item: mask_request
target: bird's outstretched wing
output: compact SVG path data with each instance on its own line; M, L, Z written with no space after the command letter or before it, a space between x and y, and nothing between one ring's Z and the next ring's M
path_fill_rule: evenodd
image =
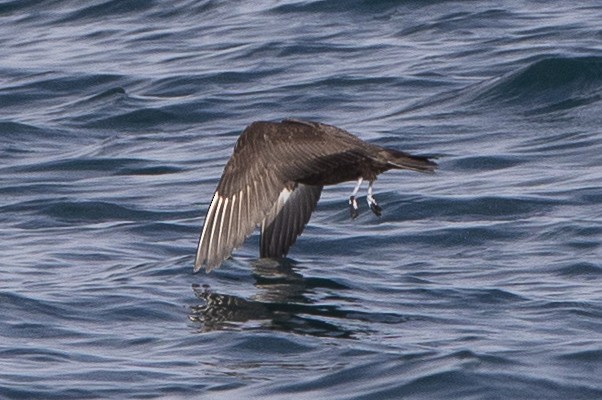
M263 221L261 227L260 256L265 257L272 258L285 256L292 245L301 233L308 222L321 194L322 186L318 186L299 184L292 189L284 189L270 212Z
M207 213L197 249L194 271L198 271L204 267L208 271L217 267L251 234L255 227L261 224L267 257L278 253L285 254L307 222L321 192L321 188L309 188L305 185L298 185L294 182L297 175L302 176L305 163L311 156L311 152L290 140L286 127L282 124L265 122L255 122L244 130L237 142L232 155L226 165L211 202ZM279 200L280 194L293 192L291 206L283 208L284 202ZM294 207L301 207L298 214L294 216Z
M218 267L225 258L229 257L234 248L240 246L246 237L264 220L265 216L271 209L285 185L275 172L264 163L261 155L264 150L257 146L258 154L255 154L255 148L259 143L246 143L245 132L243 132L230 159L226 165L211 202L205 219L197 250L194 271L196 272L204 266L208 273L212 269Z

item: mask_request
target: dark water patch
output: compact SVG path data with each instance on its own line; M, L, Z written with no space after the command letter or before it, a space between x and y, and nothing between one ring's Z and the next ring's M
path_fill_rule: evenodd
M138 300L127 301L118 301L108 298L107 303L113 306L95 310L97 317L108 321L121 322L146 320L144 321L179 321L178 317L174 315L174 309L171 303L150 300L146 302L138 302ZM131 343L122 343L131 346L136 345L145 346L153 339L147 338L139 338Z
M516 367L516 364L495 355L481 354L469 351L459 351L443 357L426 354L389 356L386 360L374 361L364 357L340 368L334 368L313 379L290 381L267 387L260 394L264 395L268 394L284 396L327 390L332 391L335 398L348 399L381 399L408 398L417 399L452 398L483 398L492 393L498 393L504 388L507 396L510 389L516 396L524 387L538 383L538 378L510 376L502 372L505 368ZM362 379L365 383L362 387L353 387L352 382ZM520 390L513 386L517 380L523 380ZM391 375L397 379L388 379ZM532 389L532 394L538 391ZM523 398L511 396L508 398ZM499 377L500 372L504 378Z
M99 399L99 393L98 389L92 389L88 390L82 389L65 389L63 390L55 388L43 388L37 385L32 386L31 378L27 378L29 382L8 387L6 386L0 385L0 391L10 399L25 399L42 398L50 400L75 399ZM115 395L120 392L118 390L106 391L108 392L103 391L105 395L109 395L112 391ZM22 379L26 379L25 375Z
M55 201L48 205L43 206L37 211L43 215L49 217L55 220L76 223L85 223L107 221L120 221L137 220L135 221L148 220L153 221L159 218L160 213L133 209L114 203L98 201Z
M21 172L44 172L53 171L59 173L69 173L69 179L73 179L78 177L87 178L91 177L90 172L95 172L94 176L101 175L107 176L114 175L158 175L182 172L181 168L165 165L153 165L154 161L134 158L116 158L94 157L80 157L78 158L57 160L43 163L39 163L23 166L16 168Z
M243 68L237 70L233 70L215 71L209 74L173 76L161 79L153 87L151 93L161 94L165 95L170 93L184 95L191 92L196 93L201 87L205 94L211 95L215 98L222 98L221 94L228 95L234 95L241 96L240 85L251 82L251 85L245 85L245 91L252 93L256 93L265 89L261 83L277 74L281 71L276 68L266 68L257 69Z
M536 156L539 158L559 158L566 159L570 162L581 154L589 149L601 147L600 138L590 132L582 130L575 130L572 126L565 129L557 130L538 135L526 135L519 145L514 146L515 151L521 154ZM594 157L589 157L585 161L594 162L598 160Z
M509 291L497 288L484 288L482 289L467 289L459 290L458 292L462 301L466 301L470 302L473 301L480 304L505 304L523 302L527 300L527 298Z
M307 238L302 237L296 242L294 251L304 252L310 254L326 254L336 258L337 255L344 255L363 254L368 250L372 250L377 240L374 236L366 234L355 233L350 236L348 232L343 232L340 237L331 237L327 235L317 240L311 241Z
M602 309L594 303L586 301L555 300L557 301L552 301L542 302L540 305L541 309L552 310L565 318L568 316L575 316L580 318L587 319L599 326L602 315ZM582 320L581 323L585 323L587 321Z
M23 123L8 121L0 121L0 140L5 143L6 138L14 135L14 137L19 139L23 139L28 136L32 136L34 137L41 136L48 133L48 131L44 129L31 125Z
M84 7L79 8L55 22L58 23L69 23L82 22L86 20L102 18L122 18L129 15L138 15L147 11L151 10L156 6L154 1L140 0L105 0L92 5L87 5Z
M602 362L602 349L594 348L595 349L578 351L558 355L557 358L562 361L563 360L591 363L595 365L592 366L599 366Z
M85 337L86 333L73 327L72 323L82 323L93 319L92 315L85 315L78 312L74 312L75 308L71 305L57 299L37 298L33 295L18 295L6 292L0 293L0 297L3 301L5 311L15 316L13 320L0 324L4 337L12 339L21 339L26 338L34 340L59 339L78 340ZM43 355L45 350L38 349L31 354Z
M10 97L20 93L24 94L28 94L37 98L44 96L49 96L56 97L57 95L71 93L82 88L94 88L106 85L114 84L122 79L121 75L109 74L85 74L79 73L71 75L53 73L45 79L35 79L30 82L11 87L4 87L0 93L4 92L4 96Z
M389 198L388 194L384 194L378 199L382 199L381 203L387 206L384 210L388 219L392 221L419 220L430 217L437 218L444 217L458 219L466 222L475 220L502 221L523 216L528 216L545 209L549 210L561 204L557 201L541 196L522 196L518 197L500 196L457 196L435 197L407 200L409 199Z
M20 12L24 9L39 6L39 0L17 0L15 1L6 1L0 4L0 14L7 16L12 16L16 12Z
M598 187L582 187L577 190L573 191L576 200L584 204L591 204L593 205L602 204L602 188ZM596 233L602 233L602 226L597 228L597 232L591 232L592 235Z
M10 165L9 160L16 159L20 162L23 157L33 154L41 150L45 150L52 146L56 146L56 141L69 140L71 134L66 130L45 126L38 126L31 123L17 122L8 120L6 121L0 121L0 144L4 147L3 152L5 155L0 163Z
M121 87L114 87L105 90L100 93L91 95L91 96L81 101L80 103L85 104L89 104L94 103L103 102L107 100L112 100L116 98L123 98L127 94L125 89Z
M521 93L530 93L544 91L560 87L571 88L586 88L592 85L598 86L602 81L602 58L598 57L586 57L574 58L554 57L544 59L536 62L530 65L521 71L510 76L496 86L497 90L508 94Z
M7 291L0 292L0 299L6 310L12 309L17 314L21 314L35 317L36 325L39 325L41 330L48 318L56 317L69 316L65 309L65 305L56 299L50 297L46 298L36 295L35 288L31 285L26 294ZM12 322L21 323L20 318ZM32 281L36 278L32 276ZM25 326L29 322L24 322Z
M145 108L127 112L119 115L99 119L95 121L86 124L86 128L114 129L131 130L137 130L151 128L155 130L166 124L173 123L178 121L177 116L170 112L161 109L149 108Z
M601 242L595 238L591 238L589 239L571 239L567 241L566 246L570 247L579 251L589 251L593 252L598 250L602 248L602 242Z
M602 265L589 262L577 262L561 267L556 272L562 276L571 277L580 277L586 279L591 279L593 280L602 278Z
M600 246L600 237L602 237L602 228L596 224L589 221L567 221L564 220L547 224L540 227L537 235L540 240L547 242L563 243L569 247L578 246L582 246L585 248L596 248Z
M79 96L64 106L69 108L69 119L70 123L78 128L75 129L87 128L89 124L124 113L124 109L132 109L139 106L139 101L131 96L126 89L120 86L105 85L107 88L92 88L86 97ZM121 81L122 84L133 83ZM61 119L60 114L55 118Z
M427 19L415 21L411 21L412 25L401 30L398 35L402 37L410 37L413 35L420 35L435 34L439 32L454 32L454 34L465 36L474 34L474 32L485 27L490 30L497 29L507 29L509 25L508 21L518 16L509 10L493 8L490 9L486 8L482 10L474 10L446 12L435 19ZM422 1L410 1L409 4L429 6L430 3ZM472 49L456 54L456 57L460 55L465 56L476 50Z
M418 378L404 385L379 393L384 396L405 395L418 399L443 398L450 396L454 398L482 398L485 393L504 393L504 398L518 399L523 398L563 398L586 399L590 396L599 396L602 392L586 385L565 385L535 373L523 374L513 374L498 370L491 372L485 372L469 371L463 368L456 367L443 371L438 371Z
M543 121L542 116L549 116L554 121L565 122L571 116L566 114L575 109L590 109L601 100L600 89L602 85L602 57L588 57L538 56L539 60L535 61L528 59L524 61L527 65L505 75L461 88L453 89L419 101L404 109L404 113L411 113L425 109L436 109L437 113L429 117L446 120L450 114L469 117L476 113L491 112L500 113L505 110L517 115L539 117L538 121Z
M221 120L224 118L231 118L231 114L224 112L224 104L220 101L212 100L200 101L183 102L175 105L166 106L162 109L171 114L178 124L182 125L186 125L190 124L196 127L195 131L202 135L212 131L219 130L220 128L207 129L207 123ZM242 130L244 126L240 126L238 133Z
M282 14L314 13L336 12L340 12L342 11L340 6L326 0L315 0L313 1L299 2L288 4L284 4L274 7L271 11L275 13ZM356 7L351 6L348 8L352 10ZM356 3L357 6L358 1L353 1L349 3Z
M431 3L418 0L402 3L392 0L351 0L345 3L345 7L327 0L311 0L313 1L292 2L285 4L280 4L269 10L273 13L291 15L319 13L323 13L327 15L338 15L346 13L364 18L368 17L374 19L390 18L403 12L406 12L408 8L414 9L429 5Z
M7 337L36 339L69 338L76 338L81 336L81 333L74 330L64 328L49 322L51 320L63 319L63 314L66 310L62 309L54 314L47 313L39 315L41 321L37 323L15 323L8 327L5 332ZM46 311L50 311L51 307L45 305ZM80 320L81 319L70 317L72 321ZM25 309L24 311L28 313L31 310Z
M455 308L459 305L464 308L472 304L472 308L484 307L487 309L493 307L497 308L501 305L505 305L510 306L514 304L523 304L529 300L523 296L500 288L450 288L428 287L418 287L407 290L405 293L413 298L418 298L431 305L433 300L436 307L448 307Z
M281 337L257 336L252 340L244 341L239 342L235 349L245 352L263 352L277 354L289 354L300 353L312 350L312 347Z
M509 232L498 227L468 226L455 227L442 229L436 231L426 232L416 235L414 241L420 240L423 243L437 243L437 247L461 248L467 246L485 246L491 242L513 242L518 241L524 237L525 233L517 232ZM410 237L403 240L411 239Z
M131 169L125 168L120 171L116 174L120 175L158 175L173 174L178 173L184 171L180 168L178 168L171 166L147 166L149 167L129 168Z
M602 57L578 57L574 58L558 57L549 57L532 63L522 69L497 80L484 84L480 89L476 88L470 95L477 105L502 105L521 106L525 115L557 112L597 102L601 99L599 90L602 85Z
M498 365L502 366L507 365L514 365L515 363L513 360L507 357L500 354L488 353L477 352L472 350L465 349L452 352L452 353L437 357L440 359L451 359L456 358L459 360L472 361L476 364L485 363L491 365Z
M204 88L211 87L214 82L213 79L215 75L208 76L202 75L177 75L159 79L153 83L152 87L145 93L149 96L166 97L181 97L194 95L200 88ZM220 101L216 98L215 100L218 105ZM201 104L201 106L208 106L204 104Z
M524 112L526 116L535 116L543 114L550 114L555 113L557 114L575 108L577 108L600 102L602 100L602 96L598 95L592 95L590 96L578 97L565 100L561 100L545 105L541 107L536 107L532 109Z
M79 115L91 114L93 108L111 101L110 106L115 100L115 87L126 83L120 75L75 73L71 74L57 73L52 72L38 76L26 76L18 80L11 86L0 89L0 102L3 106L5 112L10 112L12 121L36 121L42 121L55 129L47 129L44 141L49 142L53 137L53 131L57 130L56 124L60 122L60 128L64 129L66 119ZM89 100L100 93L104 95L103 99L99 98Z
M72 358L68 353L51 349L34 349L23 347L25 348L16 348L0 351L0 359L12 359L17 358L26 362L32 362L55 363L65 362L71 360ZM91 358L89 361L98 361L100 360Z
M266 46L264 50L267 53L272 53L276 52L277 57L289 57L293 59L300 57L311 56L312 54L319 55L326 53L333 56L339 55L341 57L349 56L350 49L346 48L333 46L326 43L322 43L313 40L308 42L298 43L295 45L286 45L277 42L270 46ZM307 90L307 86L303 84L299 84L293 87L288 83L279 89L303 90ZM369 76L364 78L369 79Z
M186 238L198 236L200 227L199 224L192 225L181 223L175 223L156 221L148 221L143 224L135 224L137 225L127 227L128 232L138 234L150 239L160 240L161 238L165 239L167 234L175 240L179 238ZM189 219L197 216L196 211L184 211L180 214L182 219ZM174 271L168 271L169 275ZM155 272L159 274L160 270Z
M478 156L462 157L454 159L450 164L450 167L456 170L475 171L475 170L480 172L485 171L495 171L519 166L526 161L522 158L517 156L507 155L499 155L497 156Z

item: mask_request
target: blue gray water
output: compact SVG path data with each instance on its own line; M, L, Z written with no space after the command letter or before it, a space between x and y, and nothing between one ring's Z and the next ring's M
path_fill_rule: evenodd
M0 1L0 399L210 398L405 399L602 399L602 8L599 2L483 1L272 1L243 2L211 1ZM381 175L374 190L384 210L380 219L370 213L363 199L360 217L351 221L346 202L354 183L327 188L308 227L283 263L258 260L258 237L254 234L221 268L209 274L192 274L193 257L205 210L240 130L253 120L276 120L287 117L308 118L340 126L371 142L438 158L440 169L434 176L392 171Z

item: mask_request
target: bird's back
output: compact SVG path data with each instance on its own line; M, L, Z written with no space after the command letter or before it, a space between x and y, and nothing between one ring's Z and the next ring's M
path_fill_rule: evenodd
M252 162L272 171L287 180L313 185L328 185L356 179L360 175L375 175L394 166L388 166L386 159L381 157L381 147L370 144L339 128L323 123L294 120L285 120L281 122L253 122L242 134L235 149L235 155L248 160L255 158Z

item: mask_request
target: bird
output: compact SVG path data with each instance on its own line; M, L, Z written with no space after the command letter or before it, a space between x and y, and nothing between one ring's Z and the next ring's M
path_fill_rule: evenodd
M348 200L351 219L357 218L359 211L356 197L364 180L368 180L367 202L374 215L380 216L382 211L373 194L373 184L379 174L391 169L404 169L432 174L438 165L429 157L415 155L365 142L347 131L332 125L313 121L294 119L285 119L279 122L263 121L253 122L244 129L236 143L214 193L206 215L197 248L193 271L197 272L203 268L208 272L220 266L244 241L256 227L260 227L260 258L280 258L286 256L290 248L304 229L320 197L323 187L349 181L357 182Z

